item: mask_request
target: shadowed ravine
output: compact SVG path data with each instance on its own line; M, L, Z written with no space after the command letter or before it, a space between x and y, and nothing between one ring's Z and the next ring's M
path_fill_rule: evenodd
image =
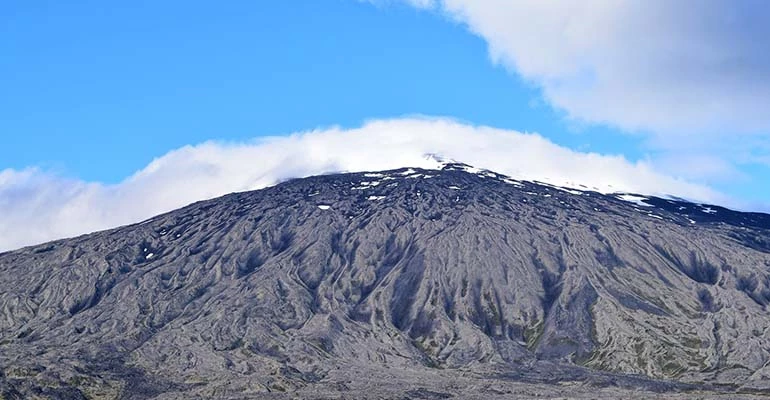
M289 181L267 189L201 202L135 225L0 254L0 393L2 398L209 398L412 398L416 399L573 396L577 398L608 397L701 398L770 395L770 216L651 197L638 204L614 196L517 181L487 171L475 172L461 164L447 164L442 171L405 169L379 173L329 175Z

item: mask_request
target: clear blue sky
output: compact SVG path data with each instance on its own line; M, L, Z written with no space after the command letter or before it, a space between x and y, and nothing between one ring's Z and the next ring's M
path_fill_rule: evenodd
M240 141L263 135L275 135L333 125L356 126L368 119L420 114L453 117L468 122L543 134L554 142L579 150L621 154L634 161L649 153L641 138L601 126L576 126L543 102L537 88L491 62L484 40L469 33L466 28L435 13L417 10L405 5L376 6L351 0L234 1L60 1L12 0L3 4L0 16L0 169L38 166L80 179L116 183L171 149L212 139ZM763 197L768 191L722 185L742 196Z

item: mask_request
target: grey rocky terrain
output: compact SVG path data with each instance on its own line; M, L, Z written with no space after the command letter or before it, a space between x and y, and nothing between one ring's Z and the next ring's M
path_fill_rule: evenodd
M327 175L288 181L260 191L233 194L192 205L138 224L0 254L0 398L159 398L346 398L440 399L451 398L759 398L770 395L770 216L669 199L579 191L515 179L449 162L440 170L404 169L386 172Z

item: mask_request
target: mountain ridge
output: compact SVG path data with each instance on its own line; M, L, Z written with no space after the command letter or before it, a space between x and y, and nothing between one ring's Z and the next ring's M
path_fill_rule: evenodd
M502 177L509 182L525 182L549 187L564 191L591 193L592 192L619 197L628 196L638 199L628 201L647 206L651 205L639 203L639 199L654 199L658 201L664 201L671 200L683 204L706 207L710 206L730 212L748 215L763 216L769 214L762 211L741 210L722 205L685 198L671 194L631 192L615 190L611 185L587 184L555 179L546 180L528 177L526 173L516 178L484 168L479 168L444 156L436 153L427 153L422 156L422 161L419 165L408 167L392 168L385 171L406 171L410 169L442 171L446 168L484 175ZM211 198L195 201L179 208L184 208L203 201L208 201L236 193L246 193L269 188L287 181L312 177L351 174L365 174L377 171L342 171L330 171L315 175L287 178L265 187L233 192ZM143 223L157 217L156 215L140 221L71 236L49 240L45 242L26 245L21 247L7 250L0 250L0 254L65 239L71 239L94 233ZM158 214L163 215L174 210ZM765 223L766 216L761 223Z

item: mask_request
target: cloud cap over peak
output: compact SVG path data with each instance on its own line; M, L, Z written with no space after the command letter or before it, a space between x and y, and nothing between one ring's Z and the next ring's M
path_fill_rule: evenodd
M0 171L0 239L0 251L136 222L196 201L235 192L262 188L290 178L345 171L353 172L393 169L403 167L428 167L434 164L425 158L425 154L436 154L522 179L535 180L561 185L583 185L601 190L673 195L723 204L726 199L706 186L691 183L661 173L646 162L630 162L621 156L577 152L557 145L539 135L465 124L448 119L406 118L391 120L376 120L354 129L333 128L297 133L288 136L267 138L245 143L224 143L210 142L180 148L152 161L149 165L119 184L111 185L67 179L35 169Z

